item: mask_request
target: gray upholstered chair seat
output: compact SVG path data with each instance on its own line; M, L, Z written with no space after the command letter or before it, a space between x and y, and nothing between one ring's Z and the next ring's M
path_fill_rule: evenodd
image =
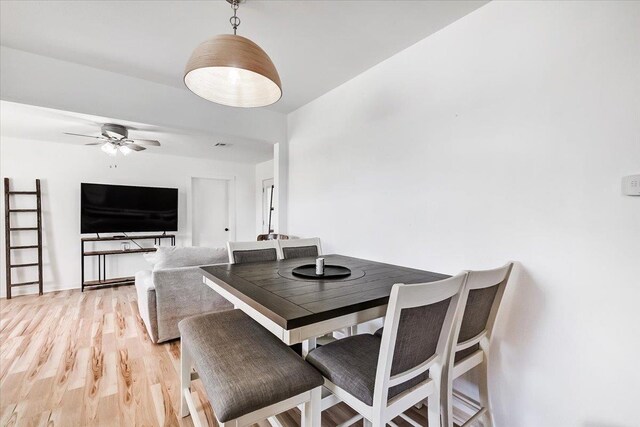
M253 320L240 310L232 310L224 312L205 314L184 319L179 324L183 345L188 348L217 418L221 422L225 422L313 389L323 383L322 376L280 340Z
M381 342L380 336L364 334L341 339L318 348L309 353L306 360L323 374L328 380L351 394L367 405L372 405L376 373ZM389 399L421 382L428 378L428 370L425 373L412 380L389 389Z

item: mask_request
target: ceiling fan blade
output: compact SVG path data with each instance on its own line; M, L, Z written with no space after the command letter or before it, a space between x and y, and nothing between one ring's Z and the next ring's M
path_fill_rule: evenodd
M105 143L103 142L89 142L91 143L86 143L83 145L88 146L102 145Z
M131 141L132 143L144 145L155 146L159 146L161 145L159 141L155 140L143 139L129 139L126 141Z
M122 145L134 151L142 151L146 149L146 148L139 146L135 144L129 143L125 143Z
M95 136L87 135L72 133L64 132L64 134L68 135L84 137L98 139L102 139L104 140L105 138L101 136Z

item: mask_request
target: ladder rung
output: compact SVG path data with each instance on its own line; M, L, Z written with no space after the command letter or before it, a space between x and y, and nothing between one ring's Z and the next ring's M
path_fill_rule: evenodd
M10 265L10 268L19 268L26 267L37 266L40 264L36 263L25 263L23 264L16 264Z
M11 228L8 230L13 231L19 231L34 230L38 230L38 228L36 227L19 227L17 228Z
M17 283L11 284L11 287L24 286L36 284L39 284L39 281L33 281L31 282L27 282Z
M23 249L32 249L40 247L37 245L25 245L23 246L12 246L9 248L10 250Z
M9 212L37 212L37 209L9 209Z
M37 195L37 192L35 191L9 191L8 194L13 195Z

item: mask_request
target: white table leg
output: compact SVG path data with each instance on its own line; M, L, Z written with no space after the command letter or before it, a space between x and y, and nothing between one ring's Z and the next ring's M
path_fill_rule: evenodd
M316 338L314 337L303 341L302 344L302 355L305 359L309 352L316 348Z

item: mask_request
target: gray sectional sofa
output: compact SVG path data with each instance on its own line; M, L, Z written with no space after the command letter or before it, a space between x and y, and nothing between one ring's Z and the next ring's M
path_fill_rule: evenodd
M152 269L138 272L135 276L135 283L138 299L139 311L154 344L179 338L178 322L187 317L204 313L228 310L234 308L230 303L203 283L199 266L206 265L228 263L228 256L225 248L177 247L158 247L157 251L144 257L152 264Z

